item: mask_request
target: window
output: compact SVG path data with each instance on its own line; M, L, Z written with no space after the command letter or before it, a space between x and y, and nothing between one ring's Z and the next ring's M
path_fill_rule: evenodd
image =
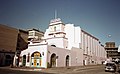
M39 36L40 34L36 32L35 31L35 36Z
M29 62L30 58L30 53L28 53L27 62Z
M56 31L56 26L54 26L54 31Z
M34 34L34 32L29 32L29 36L33 36Z
M58 23L56 26L56 31L60 31L60 25Z

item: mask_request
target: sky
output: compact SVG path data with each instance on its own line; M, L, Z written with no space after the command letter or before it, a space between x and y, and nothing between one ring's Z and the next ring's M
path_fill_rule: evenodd
M107 42L112 41L116 43L116 46L120 45L120 0L0 0L0 24L5 24L12 27L20 29L26 29L35 28L45 32L45 31L48 27L50 22L50 20L54 19L55 15L55 9L57 12L57 17L61 19L65 24L70 23L74 24L75 26L79 26L84 30L94 36L98 38L103 45Z

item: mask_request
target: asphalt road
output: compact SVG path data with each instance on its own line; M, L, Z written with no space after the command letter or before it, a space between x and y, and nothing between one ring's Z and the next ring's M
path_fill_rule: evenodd
M39 70L40 71L33 70L33 71L28 69L20 70L17 68L18 69L14 68L0 68L0 74L119 74L119 73L105 72L104 70L104 66L91 66L87 67L75 67L61 68L54 68Z

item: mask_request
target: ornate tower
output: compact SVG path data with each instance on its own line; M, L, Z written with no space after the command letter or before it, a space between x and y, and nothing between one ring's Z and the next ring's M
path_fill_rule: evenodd
M50 21L49 28L49 36L52 37L65 37L65 33L66 34L64 31L65 25L61 20L60 18L56 18L58 19L54 19Z
M49 45L61 48L67 48L68 46L68 40L65 35L66 35L65 30L64 32L65 28L65 24L60 20L62 19L59 18L51 20L49 26L47 30L46 29L45 37L48 43L48 45Z

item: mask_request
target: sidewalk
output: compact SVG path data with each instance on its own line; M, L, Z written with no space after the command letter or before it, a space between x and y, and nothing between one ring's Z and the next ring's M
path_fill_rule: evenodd
M76 71L88 69L97 68L102 66L104 65L89 65L85 66L76 66L68 67L64 67L50 68L41 70L41 72L52 73L58 73L56 74L61 73L68 73L72 71Z
M60 73L61 71L61 73L73 71L77 71L87 69L91 69L96 67L96 68L104 65L88 65L86 66L79 66L65 67L61 67L49 68L45 69L37 68L23 67L15 67L11 68L10 66L6 67L0 67L0 69L7 69L14 70L27 71L38 71L48 73Z

